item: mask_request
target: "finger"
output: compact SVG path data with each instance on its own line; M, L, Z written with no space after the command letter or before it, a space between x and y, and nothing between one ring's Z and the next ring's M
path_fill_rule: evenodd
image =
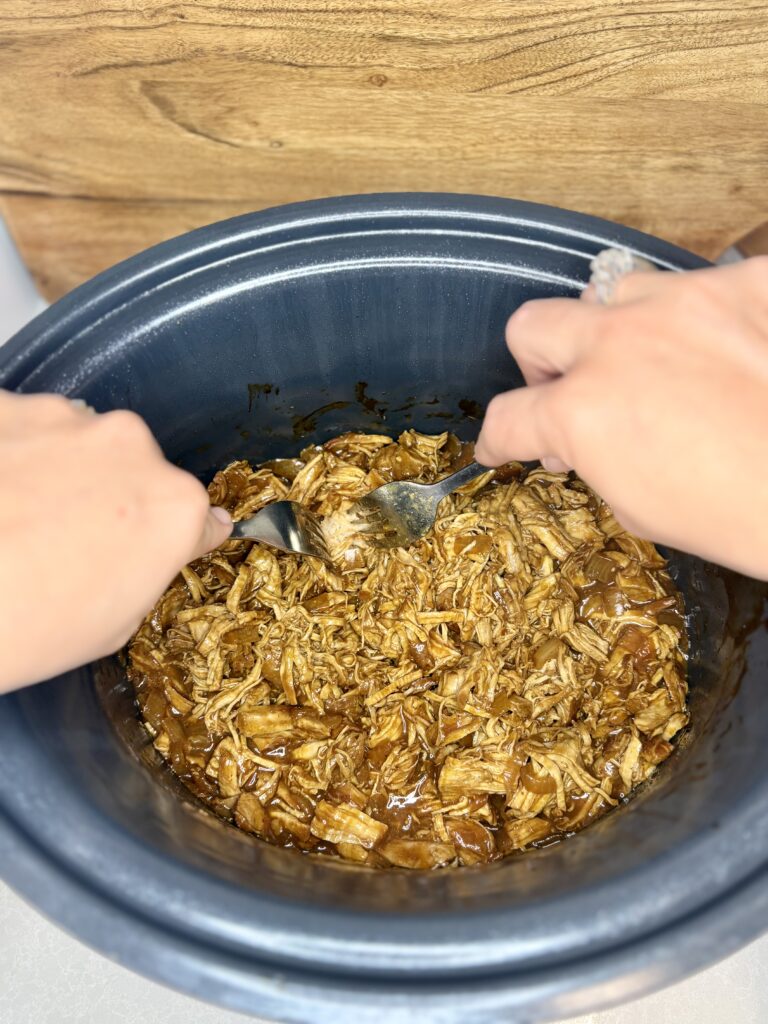
M220 546L231 534L233 523L230 515L225 509L218 507L210 507L204 522L202 531L191 560L196 559Z
M551 455L558 449L553 436L552 421L549 410L556 399L559 382L532 387L523 387L496 396L489 404L475 449L476 459L481 465L495 467L512 460L527 461Z
M551 456L541 456L541 462L543 467L547 472L554 473L567 473L573 468L557 457Z
M77 422L82 416L82 411L63 395L46 393L22 394L10 392L3 392L3 404L6 411L15 417L19 426L25 428L32 424L44 428Z
M139 455L143 458L148 451L160 457L165 461L161 448L146 422L138 414L126 409L115 409L100 415L87 415L81 412L76 413L79 420L88 424L90 430L97 431L103 439L105 435L113 445L127 456Z
M577 299L556 298L529 301L520 307L508 321L506 332L507 345L529 385L535 385L555 379L572 367L591 346L595 335L597 322L604 314L604 310L581 302Z
M615 507L612 510L617 521L622 528L631 534L641 539L655 540L657 542L663 541L661 537L656 537L652 538L647 535L647 531L644 525L630 514L624 513L626 512Z
M678 279L678 275L673 272L643 271L635 271L624 276L615 283L608 304L613 305L619 305L637 302L658 296L666 292L671 284L675 283Z

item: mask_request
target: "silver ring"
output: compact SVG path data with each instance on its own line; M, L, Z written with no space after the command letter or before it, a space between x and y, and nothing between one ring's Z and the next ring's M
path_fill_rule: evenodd
M631 252L627 249L611 248L602 251L590 262L591 275L589 283L594 287L597 301L601 304L609 304L613 299L616 286L619 280L630 273L638 271L654 271L658 268L647 260Z

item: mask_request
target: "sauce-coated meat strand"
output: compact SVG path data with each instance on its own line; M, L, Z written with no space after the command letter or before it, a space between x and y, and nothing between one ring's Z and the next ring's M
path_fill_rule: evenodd
M514 465L503 467L489 485L480 480L442 502L434 531L408 550L378 550L341 529L335 567L235 540L183 570L129 644L129 663L141 713L157 749L185 784L219 815L270 843L336 856L376 867L428 868L481 863L571 835L625 799L671 752L673 739L687 723L686 646L683 602L654 546L625 533L607 508L580 480ZM290 498L335 521L355 499L392 478L433 482L468 461L472 449L449 434L434 436L408 431L395 440L379 435L348 434L255 469L240 461L219 472L210 486L211 500L241 519L274 500Z

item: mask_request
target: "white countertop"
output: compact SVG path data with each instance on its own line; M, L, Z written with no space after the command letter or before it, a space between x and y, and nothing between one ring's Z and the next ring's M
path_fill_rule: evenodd
M50 923L0 883L0 1024L214 1024L240 1024L248 1018L212 1007L146 980L100 956ZM571 1024L764 1024L768 1019L768 935L721 963L662 992L615 1009L578 1018ZM0 344L45 306L20 263L0 220Z

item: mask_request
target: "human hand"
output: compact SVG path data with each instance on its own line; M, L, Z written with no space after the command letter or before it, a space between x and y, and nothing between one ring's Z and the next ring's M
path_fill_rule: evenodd
M0 472L3 483L0 507L0 692L38 681L117 650L124 644L176 573L188 562L221 544L231 532L231 520L223 510L211 510L205 488L192 476L168 463L146 425L134 413L119 411L94 416L58 395L21 396L0 391Z
M582 299L547 299L524 303L509 320L505 336L529 386L499 395L490 403L475 451L480 464L495 466L512 459L541 460L550 470L572 468L610 504L623 526L640 536L697 554L761 579L768 574L768 257L758 257L738 264L686 273L633 273L619 281L611 306L597 306L589 290Z

